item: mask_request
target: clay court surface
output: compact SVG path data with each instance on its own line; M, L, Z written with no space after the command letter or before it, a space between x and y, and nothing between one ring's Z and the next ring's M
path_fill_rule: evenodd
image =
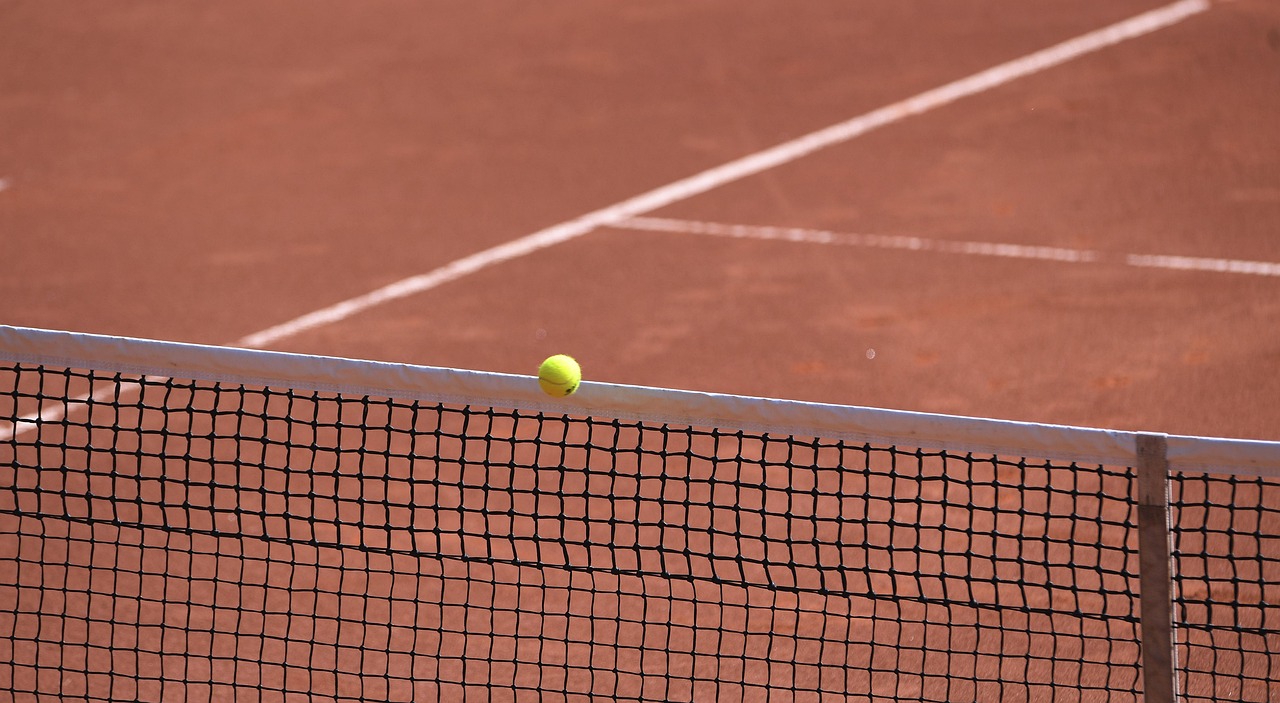
M583 1L541 3L119 3L76 7L31 1L0 4L0 232L4 242L3 323L223 344L1013 59L1163 5L1143 0L1020 2L650 2L624 5ZM1130 254L1280 263L1280 5L1266 0L1221 1L1182 21L645 214L673 220L1089 250L1105 256L1083 263L606 228L271 344L276 349L528 374L549 353L574 353L594 380L1088 426L1265 439L1280 438L1280 276L1141 268L1121 263Z
M60 4L0 0L0 323L233 346L307 314L427 272L1161 6L1149 0L783 2L283 2ZM596 381L1177 434L1280 440L1280 4L1270 0L1213 1L1182 20L671 203L322 325L272 339L269 349L528 374L550 353L573 353ZM600 588L594 608L647 611L631 630L689 616L694 598L743 631L740 650L751 650L748 633L826 631L838 640L861 602L804 604L805 595L770 596L797 621L758 624L733 589L707 594L676 578L631 593L597 573L588 585L532 581L576 576L499 567L471 586L467 564L429 556L468 548L440 542L372 577L362 549L322 550L168 534L159 548L104 523L25 543L49 564L38 575L109 609L161 583L160 621L186 612L193 639L151 651L204 653L168 661L192 681L244 676L203 670L224 645L195 631L241 613L218 600L215 579L241 583L232 597L282 597L280 648L339 635L309 630L324 587L337 602L407 607L434 627L471 602L548 597ZM266 497L269 474L207 477L209 515L246 497L234 489L254 480ZM467 680L490 673L420 656L413 677ZM302 657L313 670L343 666L304 649L285 652L234 651L244 662ZM133 561L137 575L94 594L95 579ZM155 696L141 688L99 691L106 672L78 694ZM344 505L363 488L308 486ZM357 617L342 624L373 650L385 644L372 638ZM492 643L463 626L450 646ZM80 479L44 471L56 493ZM122 541L91 549L74 531ZM621 507L582 503L583 520ZM586 685L558 679L540 684L568 692ZM1132 646L1094 659L1134 658ZM161 520L185 508L156 504ZM28 523L6 514L10 534Z

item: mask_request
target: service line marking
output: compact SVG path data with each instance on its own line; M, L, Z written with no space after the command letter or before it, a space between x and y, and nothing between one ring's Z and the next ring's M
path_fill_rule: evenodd
M1280 277L1280 263L1227 259L1161 255L1119 254L1083 249L973 241L944 240L905 235L847 233L801 228L746 225L647 217L636 217L610 226L617 229L691 234L750 239L798 242L873 248L1076 263L1114 263L1138 267L1244 274Z
M425 292L499 263L509 261L582 236L599 228L616 224L796 160L820 150L851 140L867 132L935 109L1119 43L1160 30L1211 8L1209 0L1181 0L924 92L917 95L705 171L576 218L462 258L425 273L406 278L370 292L312 312L241 338L233 345L259 349L304 331L337 322L384 303ZM0 442L63 417L67 405L86 402L88 397L59 403L5 427L0 424Z
M457 260L429 272L413 276L244 337L235 343L241 347L261 348L303 331L340 321L362 311L390 301L421 293L475 272L582 236L600 227L612 225L779 166L911 116L918 115L1127 40L1165 28L1210 8L1209 0L1182 0L1094 31L815 132L744 157L596 211Z

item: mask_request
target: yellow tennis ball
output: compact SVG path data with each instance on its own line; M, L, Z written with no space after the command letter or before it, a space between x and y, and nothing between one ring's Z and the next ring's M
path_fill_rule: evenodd
M538 370L539 385L544 392L554 397L562 397L570 395L576 391L582 378L580 366L572 357L561 354L550 357L543 361Z

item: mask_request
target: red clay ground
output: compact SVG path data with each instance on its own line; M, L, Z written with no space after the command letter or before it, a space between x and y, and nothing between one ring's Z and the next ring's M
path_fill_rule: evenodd
M133 3L72 13L41 3L9 3L0 51L2 129L0 230L5 238L4 322L222 344L280 322L1149 9L1155 2L970 3L953 9L922 2L810 3L783 11L771 3L663 4L621 9L585 2L560 2L534 10L517 3L464 7L221 4L196 10ZM527 373L548 351L574 352L593 379L1053 422L1274 439L1279 420L1280 282L1271 278L1009 261L605 231L277 345L312 352ZM1273 2L1226 2L1182 24L862 137L853 142L670 208L662 215L727 222L1274 261L1280 260L1280 136L1269 119L1280 110L1280 16Z
M1134 0L805 2L518 3L300 2L227 2L198 7L125 2L74 8L30 1L0 7L0 233L4 244L1 323L214 343L224 343L1164 4ZM573 353L597 380L1131 429L1280 439L1280 278L1081 265L663 234L610 228L279 343L281 349L523 373L551 352ZM1223 2L1180 24L913 119L653 214L686 219L1095 249L1116 254L1168 254L1280 262L1280 6L1264 0Z

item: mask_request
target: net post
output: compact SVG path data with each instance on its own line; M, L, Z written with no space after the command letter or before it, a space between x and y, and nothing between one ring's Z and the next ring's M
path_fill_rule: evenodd
M1177 690L1172 631L1171 571L1167 441L1165 435L1137 434L1136 439L1137 459L1139 555L1141 648L1144 689L1145 703L1175 703Z

